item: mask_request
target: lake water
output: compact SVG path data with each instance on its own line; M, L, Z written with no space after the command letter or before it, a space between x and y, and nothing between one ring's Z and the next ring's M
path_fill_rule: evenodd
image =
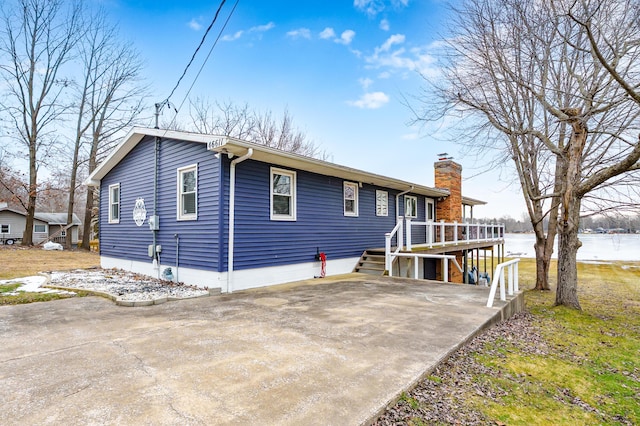
M640 234L580 234L579 238L583 245L578 251L577 256L577 260L589 261L612 260L635 261L640 261ZM505 252L507 257L516 257L535 258L535 252L533 247L536 237L532 234L505 234ZM556 239L553 258L557 258L557 237Z

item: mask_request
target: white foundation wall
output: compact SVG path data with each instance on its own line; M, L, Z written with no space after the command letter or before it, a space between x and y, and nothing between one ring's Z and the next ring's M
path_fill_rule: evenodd
M162 273L166 267L171 268L175 281L176 274L179 282L203 288L220 288L223 293L262 287L309 279L319 276L321 272L321 262L315 262L233 271L229 283L227 272L218 272L184 267L180 267L176 270L175 265L167 264L161 264L155 269L151 261L143 262L104 256L101 256L101 267L106 269L115 268L133 272L157 278L161 278ZM358 261L359 257L350 258L327 261L326 270L326 276L343 274L352 272L354 267Z

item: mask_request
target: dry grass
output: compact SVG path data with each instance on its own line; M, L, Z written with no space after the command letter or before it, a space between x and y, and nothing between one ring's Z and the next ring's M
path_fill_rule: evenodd
M100 263L98 254L81 250L47 251L40 248L34 248L12 247L0 246L0 280L19 278L23 277L36 275L39 271L68 270L78 268L86 268L99 266Z

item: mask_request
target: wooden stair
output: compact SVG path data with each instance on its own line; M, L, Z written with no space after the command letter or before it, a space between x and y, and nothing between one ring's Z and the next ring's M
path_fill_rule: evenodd
M385 254L384 249L369 249L365 250L357 264L354 269L354 272L364 273L372 275L377 275L382 276L385 272Z

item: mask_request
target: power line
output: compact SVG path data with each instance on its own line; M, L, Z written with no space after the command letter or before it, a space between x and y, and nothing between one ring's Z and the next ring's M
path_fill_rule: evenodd
M233 14L240 0L236 0L236 1L229 15L225 21L206 57L196 75L184 97L176 111L174 118L171 123L177 118L177 112L181 109L198 79L213 51L221 37Z
M220 12L226 1L227 0L222 0L218 8L212 21L206 30L199 44L195 50L190 60L186 66L182 74L178 80L175 86L170 93L164 102L168 102L172 96L182 80L185 76L189 68L193 62L198 52L204 43L207 36L217 19Z

